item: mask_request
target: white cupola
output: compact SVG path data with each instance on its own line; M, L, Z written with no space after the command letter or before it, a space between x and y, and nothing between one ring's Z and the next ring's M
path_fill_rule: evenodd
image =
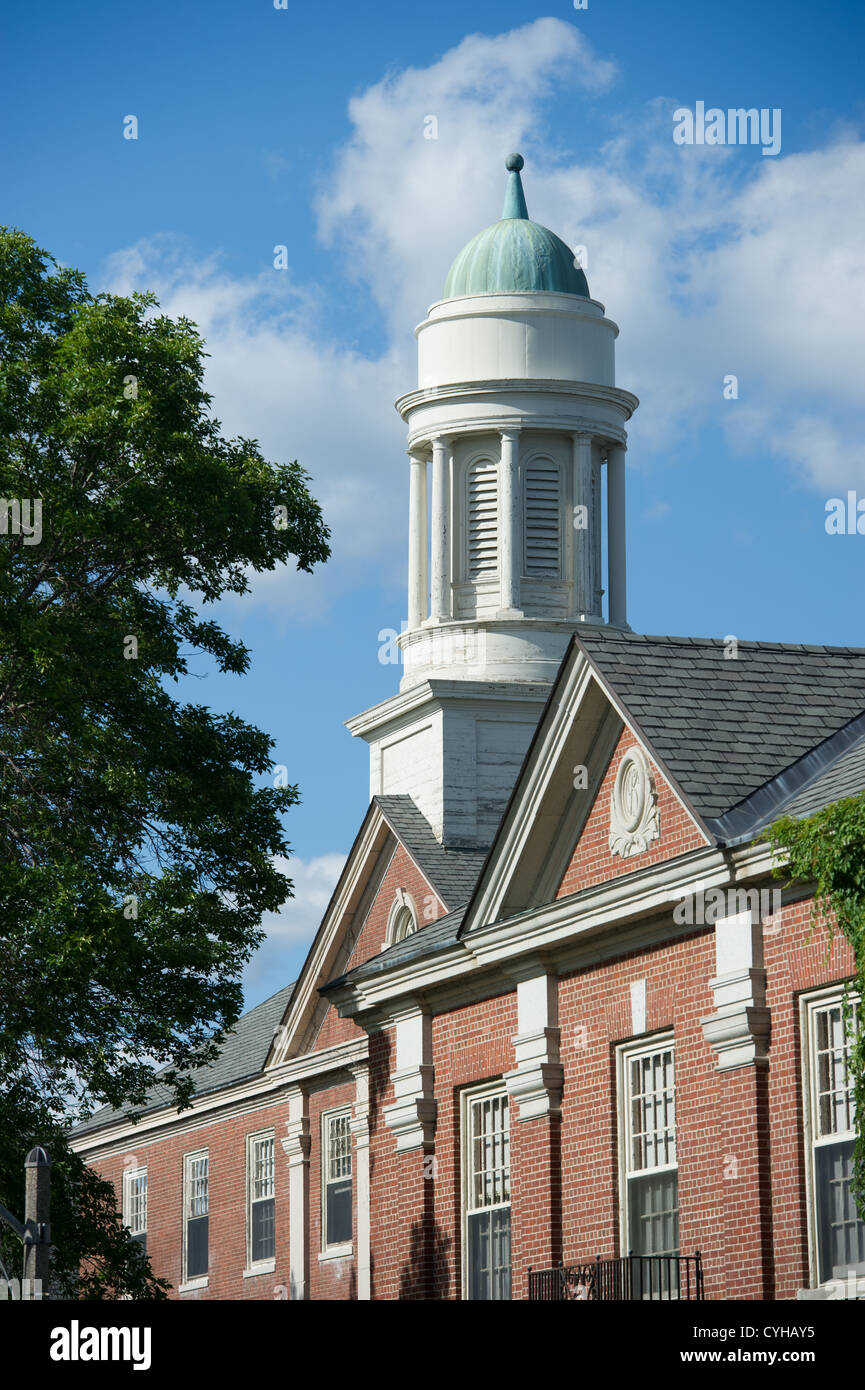
M625 424L639 402L615 385L614 357L617 328L590 294L585 275L563 240L529 219L520 176L523 157L511 154L503 217L469 241L452 265L443 294L416 331L419 363L418 387L396 403L408 427L410 470L408 624L400 639L404 663L400 695L348 723L371 744L371 792L411 794L445 844L484 845L494 831L570 635L579 623L627 626L625 551ZM602 528L607 523L607 577L602 572Z

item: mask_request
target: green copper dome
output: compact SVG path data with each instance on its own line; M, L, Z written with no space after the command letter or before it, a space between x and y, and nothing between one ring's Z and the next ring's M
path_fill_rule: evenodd
M529 219L520 176L524 161L520 154L512 154L506 160L509 176L501 220L482 230L466 245L453 262L444 287L443 299L479 294L544 291L573 294L589 298L589 288L583 270L574 264L574 252L551 231Z

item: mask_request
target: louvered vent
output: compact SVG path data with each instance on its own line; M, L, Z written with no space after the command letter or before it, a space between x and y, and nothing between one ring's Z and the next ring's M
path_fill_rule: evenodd
M482 460L471 467L468 479L468 579L479 579L496 572L498 565L498 497L496 464Z
M530 577L559 576L561 569L561 496L560 469L550 460L533 460L527 467L525 483L525 574Z

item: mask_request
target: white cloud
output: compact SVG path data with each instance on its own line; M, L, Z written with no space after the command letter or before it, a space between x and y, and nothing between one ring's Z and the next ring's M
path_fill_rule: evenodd
M346 859L344 853L330 852L310 859L277 857L274 861L277 868L292 880L294 896L285 903L279 912L264 914L261 928L268 934L244 973L245 995L263 999L294 978L319 925Z
M317 205L318 227L338 267L356 278L380 307L386 346L373 357L321 330L323 299L316 286L292 285L287 272L239 279L166 239L129 249L112 262L116 286L153 285L169 313L185 312L201 324L211 353L207 381L226 431L256 435L271 457L301 459L333 530L334 557L312 580L289 571L255 578L254 596L285 616L316 615L334 594L374 577L401 584L405 566L407 479L404 433L392 401L415 383L413 328L439 293L452 258L470 236L497 217L504 188L503 157L512 148L527 154L525 182L530 213L572 243L588 246L588 283L619 325L618 380L643 399L631 428L633 465L650 469L707 423L722 423L732 448L782 459L801 483L824 490L865 482L860 374L865 301L859 207L865 170L865 145L849 130L834 133L827 148L770 159L744 148L674 146L671 116L680 99L661 95L641 109L610 111L610 140L595 158L570 157L540 138L552 93L563 82L599 109L617 70L592 50L573 25L548 17L496 37L472 35L427 67L392 74L354 97L348 108L354 131L322 181ZM725 402L721 387L728 372L739 377L739 399ZM426 116L438 118L438 140L423 139Z

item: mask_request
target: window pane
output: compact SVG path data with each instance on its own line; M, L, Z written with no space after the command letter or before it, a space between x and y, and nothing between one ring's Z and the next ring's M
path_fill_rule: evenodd
M854 1140L821 1146L815 1148L815 1175L819 1253L819 1278L822 1283L834 1277L845 1278L849 1269L859 1267L859 1273L865 1273L865 1224L858 1219L851 1183L852 1176Z
M253 1161L252 1184L252 1201L274 1197L274 1137L265 1137L254 1141L252 1148Z
M326 1244L330 1245L346 1243L352 1241L352 1181L350 1179L328 1184L326 1198Z
M275 1206L273 1197L253 1203L251 1217L251 1259L253 1263L273 1258L275 1254Z
M511 1291L510 1208L499 1208L494 1210L473 1213L468 1216L469 1272L469 1297L474 1300L510 1300Z
M350 1119L348 1114L328 1116L327 1125L327 1182L351 1176L351 1142Z
M853 1128L853 1080L849 1067L851 1041L848 1035L842 1003L817 1010L815 1017L815 1102L817 1137L849 1133ZM853 1004L854 1028L858 1021L857 1006Z
M208 1217L204 1216L188 1220L187 1226L187 1278L192 1278L208 1274Z
M662 1174L631 1178L628 1182L629 1224L629 1247L637 1255L677 1254L679 1246L678 1227L678 1196L676 1171Z
M638 1172L676 1164L675 1129L675 1100L673 1050L668 1047L656 1052L631 1059L626 1074L630 1088L629 1111L631 1131L630 1151L628 1155L629 1171Z
M507 1203L510 1199L509 1178L509 1114L506 1096L492 1096L472 1102L469 1111L470 1139L469 1148L471 1169L469 1177L468 1194L470 1209L478 1209Z

